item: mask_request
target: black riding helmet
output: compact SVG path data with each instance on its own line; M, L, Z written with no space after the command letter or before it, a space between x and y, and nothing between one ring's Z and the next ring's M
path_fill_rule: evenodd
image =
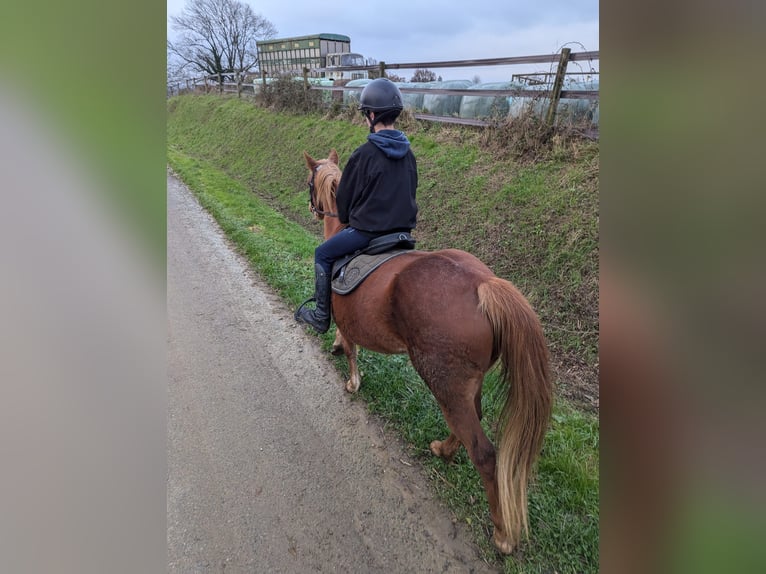
M372 81L365 86L360 97L360 103L358 107L366 117L369 117L369 112L375 112L376 116L371 123L370 132L373 133L375 124L385 119L386 123L397 118L404 107L401 93L398 87L390 80L386 78L379 78Z

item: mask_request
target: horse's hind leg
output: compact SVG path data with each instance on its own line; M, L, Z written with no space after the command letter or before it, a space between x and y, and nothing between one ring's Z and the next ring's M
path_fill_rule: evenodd
M451 462L461 445L460 441L454 433L450 433L449 437L443 441L435 440L430 443L430 449L433 454L442 458L447 462Z
M454 433L450 433L449 437L444 441L435 440L430 443L430 449L434 455L441 457L447 462L451 462L462 443L460 441ZM474 406L479 420L482 420L481 393L481 384L476 386L477 390L474 397Z
M465 445L470 459L476 468L482 480L487 496L491 518L495 527L494 542L500 552L509 553L511 548L505 541L507 537L503 531L496 478L496 455L494 447L485 434L480 422L481 415L480 392L483 376L471 379L468 383L452 381L452 385L446 385L441 388L450 390L436 397L451 433L447 440L439 444L436 453L433 442L431 450L440 456L454 453L461 444ZM464 394L466 389L476 390L471 396Z
M503 532L496 477L496 456L494 447L485 434L474 410L469 406L470 410L462 412L448 412L443 408L447 423L451 430L466 447L469 457L476 468L482 480L487 496L491 518L495 528L494 541L500 551L506 553L511 549L500 543L506 538Z

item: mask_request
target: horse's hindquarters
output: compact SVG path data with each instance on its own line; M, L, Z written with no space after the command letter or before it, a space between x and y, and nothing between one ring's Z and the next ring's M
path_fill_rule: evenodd
M478 287L491 273L483 264L467 253L455 251L431 253L403 269L396 278L396 287L392 304L399 329L405 331L410 350L426 354L433 360L437 360L460 370L465 377L473 377L478 370L483 373L490 368L492 363L493 339L492 328L485 315L480 311L477 291Z
M476 368L487 370L491 365L492 335L491 326L478 308L477 286L491 273L480 261L466 253L452 250L430 253L417 251L399 256L385 263L373 273L351 294L343 296L333 295L333 306L336 323L345 336L358 345L377 352L386 353L426 352L448 363L455 362L474 364Z

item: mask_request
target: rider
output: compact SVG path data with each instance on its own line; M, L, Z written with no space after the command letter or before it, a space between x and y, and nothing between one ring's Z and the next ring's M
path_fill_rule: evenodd
M394 128L394 124L403 108L401 92L395 84L386 78L378 78L366 85L361 94L359 107L370 130L367 141L356 149L349 158L336 192L337 209L339 221L347 226L315 249L315 288L316 310L300 307L295 314L295 320L309 324L319 333L327 332L330 325L331 274L333 262L343 256L364 249L374 237L404 231L409 232L415 227L418 209L415 198L418 181L416 160L410 148L410 142L404 133Z

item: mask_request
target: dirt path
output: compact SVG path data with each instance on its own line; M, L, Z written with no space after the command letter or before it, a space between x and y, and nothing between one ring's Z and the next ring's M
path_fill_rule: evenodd
M184 573L231 572L495 572L479 558L475 547L441 504L435 501L420 470L390 435L343 391L343 382L313 338L293 323L292 312L248 269L246 263L232 251L215 223L177 179L168 175L167 285L168 309L168 482L167 487L168 571Z

